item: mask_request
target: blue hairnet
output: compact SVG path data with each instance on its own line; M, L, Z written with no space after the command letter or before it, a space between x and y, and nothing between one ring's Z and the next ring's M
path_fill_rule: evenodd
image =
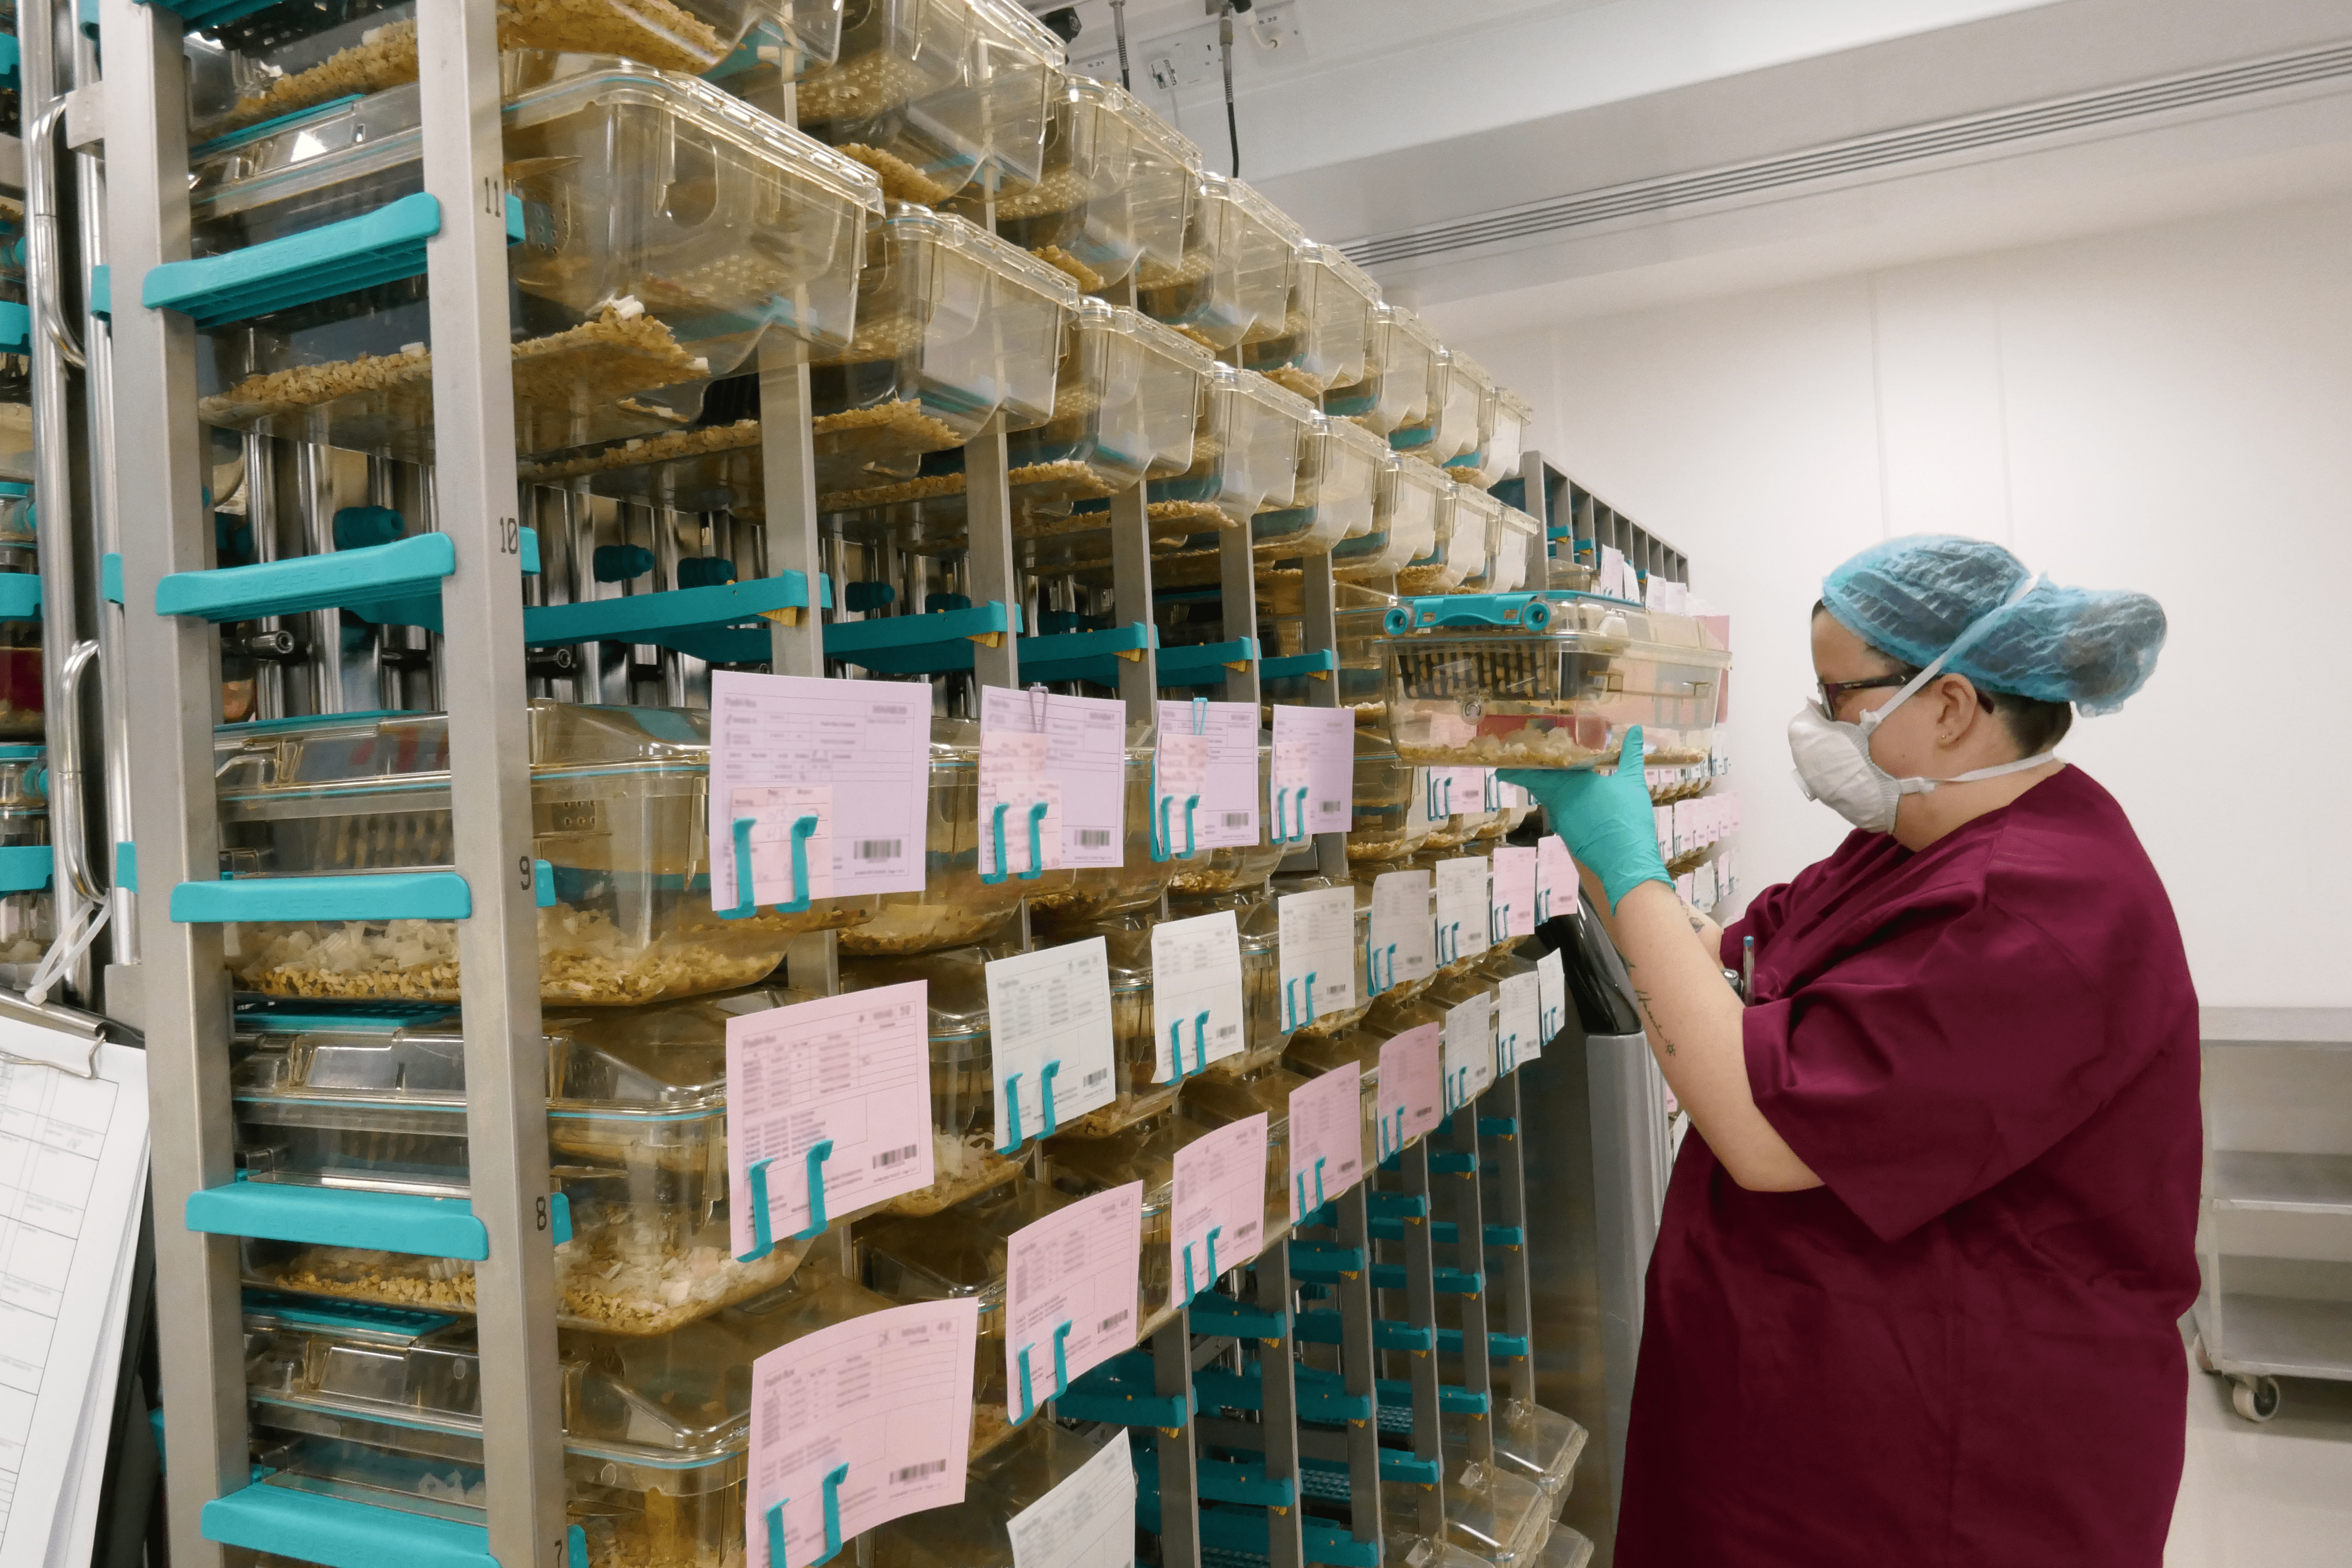
M2144 594L2084 590L2042 583L2012 605L2002 606L2030 575L2022 563L2000 544L1957 536L1922 534L1895 538L1864 550L1832 572L1823 583L1822 604L1840 623L1877 649L1915 667L1926 667L1980 621L1985 623L1946 668L1992 691L2074 705L2088 715L2112 711L2141 689L2153 669L2168 627L2158 602Z

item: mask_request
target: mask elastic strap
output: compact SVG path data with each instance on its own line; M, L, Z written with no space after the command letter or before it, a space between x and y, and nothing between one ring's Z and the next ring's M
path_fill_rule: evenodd
M2041 584L2043 575L2038 573L2030 574L2003 603L1965 628L1960 636L1898 691L1893 700L1860 716L1856 722L1866 742L1878 724L1937 675L1952 658L1981 638L2000 616ZM1918 782L1932 789L1934 781L1903 781L1906 785ZM1958 778L1942 782L1967 782Z
M1940 784L1954 784L1986 780L2028 770L2054 760L2058 754L2053 750L2002 764L1974 770L1947 779L1908 778L1899 781L1900 791L1905 794L1928 794Z

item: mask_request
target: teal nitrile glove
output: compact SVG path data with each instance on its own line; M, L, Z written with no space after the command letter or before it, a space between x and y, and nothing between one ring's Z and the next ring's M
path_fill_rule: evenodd
M1657 849L1655 820L1643 770L1643 730L1637 725L1626 732L1615 773L1605 775L1587 770L1505 769L1497 774L1502 780L1526 788L1545 811L1548 828L1563 839L1576 861L1600 878L1612 913L1628 892L1646 880L1674 885Z

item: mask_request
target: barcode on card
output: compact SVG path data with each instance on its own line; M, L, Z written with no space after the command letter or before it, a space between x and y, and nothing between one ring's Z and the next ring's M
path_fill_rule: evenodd
M1252 819L1252 814L1245 812L1229 812L1222 814L1223 826L1230 827L1241 827L1248 826Z
M862 840L854 842L853 858L861 860L879 860L898 858L902 853L902 839Z
M1087 1075L1082 1081L1082 1089L1092 1089L1109 1077L1109 1069L1104 1068Z
M1113 836L1110 830L1100 828L1081 828L1076 831L1077 843L1083 847L1107 847L1111 844Z
M1220 1025L1216 1031L1216 1037L1221 1041L1231 1037L1236 1033L1238 1026L1232 1023Z
M1123 1309L1114 1314L1100 1321L1097 1327L1099 1332L1109 1331L1127 1321L1130 1315L1129 1310Z
M945 1471L949 1466L945 1458L901 1468L892 1472L892 1480L896 1485L920 1480Z
M1346 803L1339 800L1326 800L1318 803L1318 808L1321 812L1328 814L1339 814L1346 808Z
M871 1161L871 1168L883 1168L914 1159L919 1152L919 1145L908 1145L884 1152L874 1156Z

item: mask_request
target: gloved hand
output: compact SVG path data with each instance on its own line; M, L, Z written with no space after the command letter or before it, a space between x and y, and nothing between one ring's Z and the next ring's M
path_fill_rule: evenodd
M1674 886L1657 848L1655 820L1643 770L1643 730L1635 725L1625 734L1615 773L1605 775L1587 770L1505 769L1497 777L1527 789L1545 811L1548 828L1564 840L1575 860L1600 878L1612 913L1626 894L1643 882L1654 880Z

